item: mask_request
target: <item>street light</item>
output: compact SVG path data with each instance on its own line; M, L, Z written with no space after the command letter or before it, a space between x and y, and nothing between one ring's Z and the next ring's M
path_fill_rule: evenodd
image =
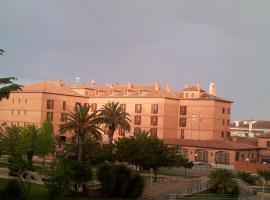
M247 171L251 171L249 169L249 162L250 160L247 156L246 160L247 164Z

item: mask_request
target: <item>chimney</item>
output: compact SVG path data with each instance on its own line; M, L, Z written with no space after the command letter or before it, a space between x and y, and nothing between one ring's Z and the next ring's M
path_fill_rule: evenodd
M160 88L159 82L157 80L155 83L155 89L157 92Z
M189 86L190 85L186 84L184 85L184 89L188 88Z
M91 86L94 87L96 83L97 82L93 79L92 81L91 79Z
M235 123L235 127L239 127L239 121L236 120Z
M56 83L56 84L59 88L61 85L61 80L57 80Z
M128 89L129 91L132 87L132 83L130 82L128 82Z
M216 86L214 82L211 82L209 86L209 94L215 96L216 96Z
M253 128L253 124L257 123L255 122L257 121L252 121L248 123L249 125L249 132L252 132Z
M166 85L166 88L165 88L167 92L171 92L170 84L168 82Z
M197 90L200 90L201 89L200 84L200 82L197 82L196 86Z

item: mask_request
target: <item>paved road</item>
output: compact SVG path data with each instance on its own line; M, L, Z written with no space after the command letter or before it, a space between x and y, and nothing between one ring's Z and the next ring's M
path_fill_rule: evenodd
M146 185L143 196L147 197L148 196L149 197L150 195L158 199L165 199L166 192L167 193L176 193L176 191L185 191L195 185L201 184L202 183L206 183L208 179L207 177L199 177L201 178L191 179L186 179L182 178L178 179L172 179L171 181L167 181L170 179L165 179L168 180L164 182L152 183L151 187L150 185L150 181L146 182ZM169 177L164 177L167 178Z

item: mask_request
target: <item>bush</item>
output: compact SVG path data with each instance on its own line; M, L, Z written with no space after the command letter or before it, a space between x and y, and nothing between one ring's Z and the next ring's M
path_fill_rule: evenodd
M238 171L237 176L243 180L250 185L255 185L258 180L259 180L258 177L254 176L253 176L248 172L239 172Z
M0 192L0 199L3 200L26 200L27 198L27 196L23 186L18 180L12 179L7 184Z
M49 192L49 195L50 199L57 199L62 195L70 194L76 191L81 184L88 181L92 179L92 173L91 169L87 166L78 162L79 161L69 160L62 160L55 164L54 168L50 171L49 171L47 175L46 186Z
M232 172L232 171L225 169L217 169L214 171L212 171L210 175L209 175L211 187L212 187L212 191L219 194L228 194L236 196L238 196L239 192L239 189L236 180L234 180L234 176Z
M126 165L118 164L113 165L111 164L103 164L98 168L97 172L98 180L101 181L102 187L102 191L105 196L112 197L130 197L135 198L139 197L142 193L144 188L144 179L137 173L130 170Z
M20 174L28 168L27 163L22 157L23 156L17 153L12 153L8 158L8 164L9 174L15 176L20 176Z
M128 197L132 198L136 198L140 197L143 192L144 188L145 184L144 186L144 181L143 177L138 174L134 174L131 182L129 186Z

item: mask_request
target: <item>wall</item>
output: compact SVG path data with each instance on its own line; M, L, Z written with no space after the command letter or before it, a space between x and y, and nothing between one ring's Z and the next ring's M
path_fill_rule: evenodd
M209 163L213 166L215 166L216 165L215 156L217 152L222 151L229 153L229 165L234 165L236 161L236 152L238 152L242 155L243 159L242 161L245 161L248 157L251 162L252 158L252 152L253 154L253 159L256 160L257 160L258 156L258 154L256 150L234 150L216 149L209 148L191 147L182 147L184 146L180 147L183 148L188 149L188 159L192 161L195 161L195 154L196 150L202 149L208 151L208 163ZM241 159L241 155L240 157Z
M269 169L270 165L261 164L259 163L243 162L235 162L234 167L235 170L238 171L245 171L250 172L254 174L258 173L257 172L257 169L264 170Z
M126 96L128 97L121 97L117 98L111 97L107 98L97 97L90 97L88 101L89 104L96 103L97 105L97 109L99 109L104 105L110 101L110 102L114 101L115 102L120 102L120 104L126 104L126 113L127 111L130 115L131 123L131 129L130 133L126 133L126 136L132 136L134 133L134 127L138 127L142 129L142 130L146 130L148 131L152 128L157 128L157 134L158 138L163 138L164 129L165 103L165 99L163 98L142 98L130 97ZM151 116L155 116L154 115L158 117L158 122L157 126L151 126ZM158 114L152 114L151 111L151 106L154 104L158 104ZM134 119L136 115L141 116L141 125L134 125ZM142 108L141 113L135 113L135 104L142 104ZM116 130L114 137L115 138L120 137L119 134L119 130Z
M40 126L42 121L41 116L41 104L42 94L40 93L11 93L9 99L3 99L0 104L0 123L6 122L9 125L13 124L23 126L27 124L33 124L33 123L39 126Z

